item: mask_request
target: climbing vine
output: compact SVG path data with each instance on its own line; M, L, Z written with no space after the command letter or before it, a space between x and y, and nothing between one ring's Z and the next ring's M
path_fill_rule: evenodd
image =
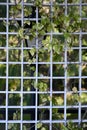
M66 9L67 10L65 6L60 6L60 0L28 0L24 0L24 3L32 2L32 6L27 6L23 5L22 0L14 0L16 1L10 0L14 4L10 7L10 11L9 14L12 19L8 24L9 24L9 28L10 32L17 32L17 35L10 35L9 38L9 46L12 47L26 47L30 49L24 50L24 62L28 62L29 64L24 67L24 71L23 76L36 76L36 70L34 65L31 65L37 62L37 56L39 62L50 62L50 56L52 53L52 62L64 62L64 57L66 49L67 51L67 59L70 64L66 67L62 64L53 64L52 68L53 72L52 71L52 76L57 77L57 76L62 77L67 69L67 76L78 76L78 64L71 64L71 62L75 62L79 59L79 55L75 49L75 51L71 48L74 47L79 46L79 44L78 35L74 35L79 32L83 26L80 14L77 8L78 7L71 8L70 7L66 13ZM41 92L43 92L46 94L39 94L38 99L39 97L39 106L49 106L50 102L52 103L52 106L64 106L64 94L59 94L59 95L54 93L51 97L50 93L49 95L50 87L49 79L43 79L44 76L45 77L49 77L50 73L50 66L49 64L43 65L45 64L40 64L38 68L38 76L42 78L41 80L38 80L38 84L36 81L31 82L30 80L24 82L24 86L25 86L24 90L29 91L31 90L31 85L36 89ZM83 103L87 102L86 98L87 94L78 95L78 84L79 84L77 80L73 80L67 79L67 88L66 96L67 106L69 105L73 107L75 105L79 104L79 102ZM67 122L65 126L63 123L53 125L53 130L83 130L80 125L79 126L76 124L71 122ZM58 80L54 79L52 84L53 88L52 92L53 91L64 91L64 80ZM21 61L21 52L20 50L16 50L14 51L10 51L10 53L9 60L14 61ZM19 76L21 75L20 66L13 65L15 66L10 66L9 76ZM40 122L36 124L38 129L44 130L48 130L48 125L45 125L42 121L44 117L45 110L43 109L42 109L40 117ZM52 112L52 117L54 120L59 119L59 120L64 119L64 114L59 112L58 108L54 108ZM9 87L10 91L20 90L19 85L20 87L20 81L14 81L10 80ZM9 125L8 129L16 130L20 128L16 124L14 125ZM28 101L30 100L30 96L25 96L24 103L24 105L28 105ZM14 119L18 119L21 117L20 116L17 111L15 114L14 112ZM76 117L77 115L69 114L68 113L67 118ZM87 72L85 64L82 69L83 69L83 74ZM86 53L84 50L83 60L87 60L86 57ZM19 104L20 100L19 102L20 95L17 95L17 102L15 103ZM28 130L27 125L23 125L23 130ZM0 74L4 70L4 66L0 65L1 69L2 67ZM10 95L10 104L11 102L14 106L14 102L11 101L12 95ZM30 41L31 44L27 45L26 46L26 41ZM76 1L70 0L70 4L71 3ZM77 10L75 14L73 10ZM87 44L84 40L84 45ZM33 41L37 43L35 45ZM14 71L17 70L17 72ZM23 13L22 11L23 8Z

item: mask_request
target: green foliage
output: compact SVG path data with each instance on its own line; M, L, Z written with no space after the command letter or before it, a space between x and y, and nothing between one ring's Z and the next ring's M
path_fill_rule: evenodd
M79 47L79 36L77 35L73 35L70 33L75 33L79 32L82 27L82 30L86 32L87 30L87 23L81 20L78 7L74 6L70 7L68 7L68 12L66 16L64 7L59 6L59 3L63 3L65 1L63 0L59 0L53 1L53 6L51 12L50 9L51 9L48 5L43 6L43 4L49 4L49 0L41 1L43 0L34 0L36 1L30 0L26 0L23 2L30 2L34 4L34 7L36 7L36 11L40 14L41 18L42 19L37 22L36 22L29 20L23 20L21 25L24 24L21 27L15 19L18 18L22 18L22 5L20 0L16 0L15 3L13 0L14 5L10 6L10 10L9 15L13 20L8 22L9 26L9 31L12 32L17 32L17 35L13 35L9 34L9 47L14 48L10 50L9 51L9 61L14 62L20 62L21 60L21 51L23 51L23 61L28 63L24 63L23 68L23 76L26 77L36 76L36 66L37 62L36 57L37 57L39 62L50 62L51 60L54 62L64 62L65 51L67 51L67 61L71 63L66 66L65 68L64 64L54 64L53 62L52 69L52 76L56 77L60 77L64 76L66 69L67 71L67 77L78 76L79 76L79 65L70 62L78 62L79 60L79 49L77 50L72 49L72 47ZM64 94L52 94L54 95L49 94L49 92L51 85L50 80L46 79L43 80L43 77L47 77L51 76L49 69L50 68L49 64L40 64L38 70L38 77L42 78L40 81L39 79L37 84L35 80L29 79L25 79L23 82L23 90L28 92L29 91L30 91L32 86L40 92L44 92L43 94L39 94L39 106L48 106L51 102L53 107L54 106L64 106ZM68 80L67 81L67 88L68 92L66 92L66 98L67 106L71 106L76 105L80 102L80 103L85 104L87 103L87 94L83 93L79 95L78 91L79 87L79 83L72 84L74 83L70 80L70 79ZM54 129L65 130L83 130L83 128L77 127L79 126L71 122L69 122L65 125L62 123L58 124L54 124ZM9 76L18 77L22 76L21 75L21 67L23 67L19 64L9 64L9 73L8 71ZM9 79L8 87L9 91L20 91L21 89L21 85L20 80L14 79L10 80ZM19 106L20 105L21 95L19 94L14 94L10 93L8 97L9 99L8 105L12 105L11 106L15 105ZM41 40L41 45L39 45L39 43L37 48L35 44L33 48L31 44L30 49L26 49L26 44L25 41L28 40L32 42L34 38L38 39L42 37L42 39L45 35L45 39ZM64 119L64 114L60 114L58 109L54 108L53 110L52 108L52 116L53 120ZM23 94L23 106L26 106L31 105L31 101L32 93L31 95L27 94ZM64 90L64 85L63 81L58 83L53 81L53 85L52 83L54 89L51 91L56 91ZM24 17L29 17L32 13L32 8L29 6L24 6ZM4 64L0 64L0 76L6 76L6 65ZM0 35L0 46L5 48L6 44L6 36L4 35ZM6 50L4 50L6 49L0 50L0 61L6 61ZM15 124L9 124L8 126L8 130L16 130L20 129L19 125ZM0 31L5 33L6 29L6 21L1 21L0 24ZM48 127L41 122L40 122L38 123L37 124L37 128L43 130L48 130ZM82 50L82 61L87 61L87 54L86 49ZM82 68L82 75L86 76L87 74L87 65L83 63ZM0 10L0 14L4 14L1 16L2 18L6 17L6 9L3 5ZM85 47L87 46L87 39L85 35L84 35L82 39L82 46ZM5 81L0 79L0 85L1 91L6 89L5 88ZM12 118L16 120L20 119L20 113L16 112ZM84 7L82 10L82 17L86 17L87 13L86 14L87 9ZM68 3L77 3L80 1L78 0L68 0ZM27 28L25 24L30 25L32 22L32 28L30 29ZM21 50L22 49L14 49L16 47L22 47L20 46L25 47L25 49ZM23 125L23 130L28 130L27 125ZM83 89L87 90L84 84L86 84L85 80L83 84L82 82ZM74 114L70 113L70 116L65 115L70 118L70 117L74 118ZM29 117L25 115L24 119L28 119L31 117ZM51 33L53 37L50 37L49 33ZM52 54L52 59L50 58L50 54ZM57 35L57 33L61 34L62 35ZM29 54L30 52L31 56L30 58ZM44 112L41 113L44 115ZM62 88L61 82L63 86Z
M41 0L36 0L34 3L36 7L41 7L43 1Z
M10 17L17 18L17 17L21 17L21 9L22 7L20 3L17 4L12 6L9 13L10 13Z
M6 65L4 64L0 64L0 76L6 76Z
M19 124L14 123L13 125L13 123L8 125L8 130L15 130L20 129L20 128Z
M41 128L42 127L42 123L40 121L37 125L37 128Z
M77 127L79 126L71 122L68 122L67 124L67 128L70 130L83 130L83 128Z

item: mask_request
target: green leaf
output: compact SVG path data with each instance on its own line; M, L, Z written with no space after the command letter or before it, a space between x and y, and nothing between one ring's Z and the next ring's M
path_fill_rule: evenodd
M36 51L35 48L32 48L30 51L31 55L34 56Z
M8 123L8 130L9 130L14 126L11 122L9 125Z
M18 35L20 38L24 38L24 29L22 28L21 27L18 31Z
M68 130L68 128L62 124L62 128L61 126L62 130Z
M46 128L44 127L42 127L41 130L46 130Z
M37 127L38 129L42 127L42 123L40 121L38 124L37 122Z
M26 126L23 126L23 130L27 130Z

